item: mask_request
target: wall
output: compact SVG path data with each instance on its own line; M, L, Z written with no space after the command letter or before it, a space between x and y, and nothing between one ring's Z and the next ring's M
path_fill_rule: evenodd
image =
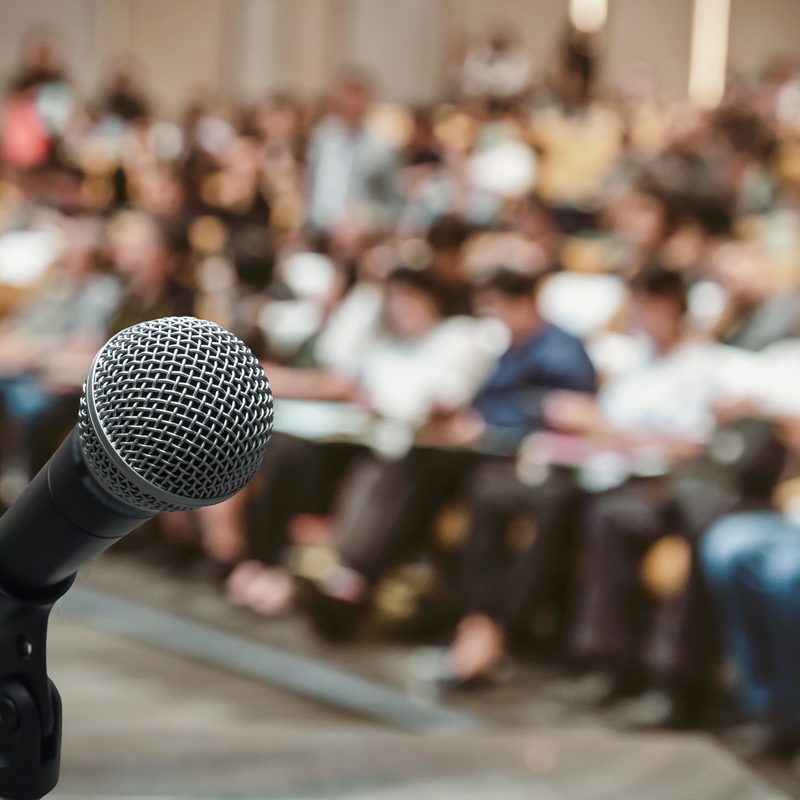
M186 93L202 88L223 88L228 81L232 55L231 26L233 20L230 4L225 0L112 0L119 7L106 12L105 22L121 38L115 41L105 37L107 55L122 49L136 53L145 65L150 85L160 96L168 99L185 97Z
M385 2L381 0L349 0L345 3L344 32L344 47L340 56L342 60L365 66L374 72L380 88L390 93L395 100L416 101L433 99L439 89L444 63L440 40L443 8L444 4L435 0L403 0L399 2Z
M22 39L31 29L44 23L56 29L60 34L72 76L81 90L86 91L93 87L96 79L96 67L100 53L98 47L97 26L102 0L26 0L19 2L13 0L0 0L0 72L5 78L17 66Z
M447 82L447 50L457 38L482 34L497 20L511 21L527 46L537 70L548 65L567 16L568 0L0 0L0 73L7 75L17 61L21 37L33 26L44 21L61 30L71 71L82 93L94 92L108 57L123 50L133 50L144 63L151 87L166 108L174 108L195 87L233 90L251 98L271 89L284 87L319 92L342 63L359 63L374 71L386 98L420 102L436 97ZM645 60L658 72L663 96L672 100L686 95L693 0L610 0L602 73L607 81L617 81L632 61ZM732 0L729 63L747 69L764 65L775 52L799 52L795 36L800 29L800 0Z
M533 66L537 71L545 68L552 58L558 39L565 27L568 17L568 0L495 0L491 3L484 0L444 0L444 24L447 38L452 41L457 37L465 35L472 37L484 35L496 22L511 24L529 50Z
M731 14L728 59L729 66L738 70L752 70L765 66L775 56L790 54L796 59L800 56L800 0L731 0Z
M693 3L689 0L610 0L605 34L606 46L603 61L603 74L606 81L616 84L632 62L644 62L651 65L657 76L660 93L664 100L673 100L685 97L687 92Z

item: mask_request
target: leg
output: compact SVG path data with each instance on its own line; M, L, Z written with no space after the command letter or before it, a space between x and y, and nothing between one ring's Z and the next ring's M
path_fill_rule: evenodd
M571 478L559 472L553 473L543 485L531 486L518 481L514 464L493 462L479 468L472 482L469 533L465 547L462 583L462 597L467 614L459 625L450 654L452 667L460 678L470 678L489 672L504 655L507 632L528 625L532 601L550 599L564 560L560 556L564 546L566 532L564 506L567 496L575 494Z
M246 492L241 492L221 503L197 509L197 517L204 551L217 563L230 565L240 560L245 554L247 545L244 515L246 499Z
M555 617L554 624L562 628L569 610L575 563L575 539L574 535L576 512L581 508L582 498L570 471L554 470L543 484L529 488L525 505L517 518L530 524L532 528L514 550L504 605L504 618L509 630L530 628L532 611L544 608L549 609Z
M464 554L462 593L466 610L486 613L508 627L525 626L527 614L535 603L551 600L558 594L571 552L570 527L571 505L576 499L576 490L570 474L555 470L544 483L534 486L519 482L513 463L487 463L476 473L470 494L470 527Z
M318 444L289 436L277 434L271 439L268 455L254 482L249 498L246 527L250 539L248 549L253 558L271 566L278 563L287 545L289 523L293 516L307 508L309 501L314 492L314 486L309 480L309 469L318 454Z
M613 669L629 670L640 665L639 640L640 617L644 598L639 585L639 568L641 559L648 546L664 534L664 525L661 513L646 485L632 483L596 498L586 512L583 584L579 597L574 642L576 653L586 660L604 662Z
M469 527L463 554L461 589L462 603L467 614L482 614L495 619L499 622L503 619L503 596L511 561L506 541L506 531L515 514L524 509L530 488L520 483L516 478L513 465L488 463L478 469L471 483L469 509Z
M742 565L739 574L739 582L757 611L748 630L751 640L763 648L764 673L771 690L771 716L779 732L793 735L796 744L800 744L800 686L797 681L800 667L800 626L798 622L800 579L800 529L788 523L775 528L773 540L765 545L759 553L753 553L747 563Z
M469 453L426 449L414 449L402 461L386 462L371 458L358 465L348 484L336 521L336 545L344 562L372 583L378 580L389 567L406 557L413 548L426 540L435 514L460 490L475 464L475 457Z
M357 464L345 487L335 523L334 543L338 553L338 564L333 565L325 577L313 577L304 594L304 604L317 631L325 637L340 640L352 635L373 585L385 574L386 570L406 557L416 546L425 541L434 515L462 486L475 459L469 453L424 449L415 449L399 462L386 462L370 457Z
M752 609L748 608L746 593L741 592L740 575L745 565L785 530L785 523L780 515L768 512L756 513L739 514L727 517L714 524L700 542L700 557L725 644L738 669L740 680L740 700L744 710L751 715L760 716L766 713L772 705L772 691L763 650L752 637Z
M490 462L478 468L470 484L469 527L464 549L461 576L461 594L465 615L459 624L449 654L450 668L458 679L467 680L489 673L504 655L506 643L503 606L504 588L511 566L511 554L507 545L506 531L516 511L524 507L529 488L517 481L513 465L504 463Z
M219 506L206 509L201 517L204 544L229 560L236 560L247 551L248 559L240 562L232 571L226 583L229 598L235 603L247 605L259 613L270 615L287 610L293 599L293 584L290 576L280 565L288 544L290 521L300 512L315 508L316 489L313 471L320 455L320 445L291 436L276 434L271 439L268 456L246 495L242 494Z

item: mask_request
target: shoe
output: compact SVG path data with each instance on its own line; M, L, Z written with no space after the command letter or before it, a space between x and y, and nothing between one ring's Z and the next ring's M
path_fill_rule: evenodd
M749 719L730 726L720 734L720 741L739 756L743 758L755 758L766 750L773 735L773 726L766 721Z
M581 706L592 706L602 708L626 698L633 696L641 691L641 682L635 678L620 678L604 671L593 671L584 674L576 679L560 680L554 684L548 694L557 701L568 705Z
M684 730L696 727L699 722L701 706L698 702L693 702L688 695L684 696L661 688L651 688L635 697L622 700L609 709L605 720L613 727L625 730L657 730L661 729Z
M786 764L795 761L800 753L800 732L776 729L774 724L765 720L751 720L728 729L721 737L721 741L739 756L748 759L767 759Z
M783 763L792 763L797 759L800 754L800 732L795 730L787 731L775 730L766 745L760 753L763 757Z
M407 659L405 667L405 687L409 696L425 701L434 701L443 694L459 691L477 690L509 682L515 675L515 666L507 656L488 673L465 678L455 672L448 648L438 647L421 647L412 652Z
M342 643L356 638L368 607L367 602L352 602L335 597L325 592L319 584L306 578L296 578L297 590L297 602L299 609L305 613L314 632L324 640L333 643Z

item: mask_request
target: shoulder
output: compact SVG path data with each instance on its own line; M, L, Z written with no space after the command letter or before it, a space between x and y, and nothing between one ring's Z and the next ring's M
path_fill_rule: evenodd
M580 338L551 323L547 323L540 335L546 343L553 347L557 347L578 352L585 352L584 343Z
M324 117L314 126L311 132L309 141L312 146L320 143L334 136L338 133L338 126L335 120L330 117Z

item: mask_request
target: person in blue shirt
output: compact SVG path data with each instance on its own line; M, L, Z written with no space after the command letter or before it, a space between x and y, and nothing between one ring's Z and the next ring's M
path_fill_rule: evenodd
M782 760L794 760L800 753L800 653L800 526L796 518L771 510L738 511L719 519L703 534L699 549L700 559L717 616L718 626L729 660L734 669L736 694L743 717L752 722L737 729L749 743L753 755L772 756ZM778 421L781 438L795 458L800 454L800 419L786 418ZM731 738L734 743L738 737L734 727Z
M760 723L747 732L755 750L767 755L790 759L800 754L800 685L798 678L800 643L797 620L800 607L800 528L795 521L771 511L750 511L724 517L709 529L702 540L700 553L706 578L715 604L719 625L731 663L735 667L737 698L745 718Z
M486 427L486 436L515 445L528 434L542 427L544 400L553 390L567 390L584 393L594 393L596 382L595 370L581 341L556 326L541 320L536 303L537 279L507 268L499 268L477 289L475 304L478 316L499 318L509 330L510 346L500 358L494 371L478 392L472 403L472 412L482 419Z
M355 468L336 519L335 542L339 563L307 589L306 607L319 632L332 639L352 633L352 623L357 615L345 612L366 605L371 587L392 567L429 543L432 525L440 511L463 494L479 465L491 460L510 460L523 438L542 427L544 402L550 391L594 392L596 381L595 369L579 339L544 321L538 311L537 291L541 277L499 266L475 288L474 303L477 315L501 320L509 333L509 346L467 409L443 409L420 436L420 444L399 460L390 462L370 456Z

